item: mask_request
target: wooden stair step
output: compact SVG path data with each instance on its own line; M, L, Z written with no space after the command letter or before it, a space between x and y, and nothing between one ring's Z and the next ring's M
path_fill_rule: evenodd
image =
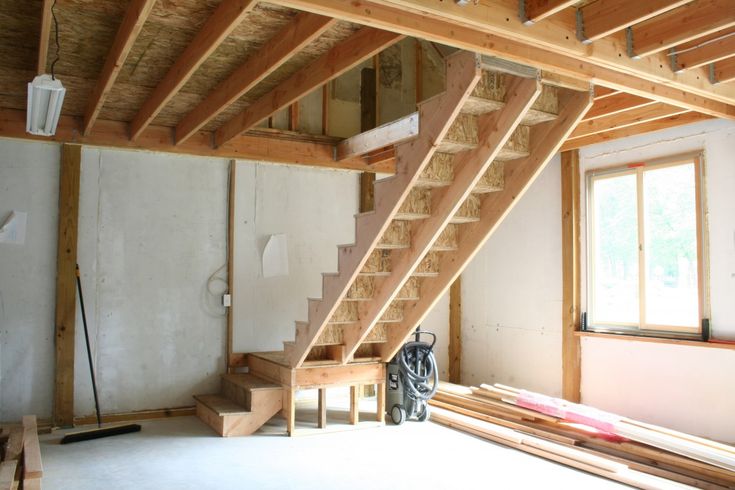
M399 301L393 301L383 314L379 321L381 323L392 323L401 322L403 319L403 303Z
M322 331L315 344L316 345L339 345L344 343L343 336L343 332L342 325L338 324L328 324Z
M502 191L504 187L504 162L500 161L494 161L483 175L471 193L476 194L481 194Z
M453 224L461 224L465 223L476 222L480 220L480 211L481 203L480 199L477 195L471 194L464 202L459 209L450 222Z
M431 215L431 191L423 188L413 188L394 217L395 220L408 220L425 219Z
M360 272L360 275L375 276L386 276L390 274L391 268L391 258L389 250L385 250L375 249L369 256Z
M428 252L411 275L417 277L436 277L439 273L439 269L440 257L438 252Z
M462 111L466 113L477 115L503 109L505 103L510 76L504 73L484 70L481 78L469 98L463 106ZM558 91L556 87L544 85L539 96L530 109L524 116L521 124L532 125L553 120L557 117L559 109L558 100Z
M445 187L451 185L454 179L454 168L453 163L455 154L435 152L430 161L420 175L415 185L417 187L431 188L434 187Z
M353 323L359 321L358 307L357 302L351 301L342 301L329 319L328 323L331 324Z
M450 127L444 138L439 144L436 151L443 153L457 153L462 151L471 150L478 146L478 124L477 115L460 113Z
M526 157L530 155L530 127L521 125L516 128L509 139L497 155L494 161L507 161Z
M431 249L433 251L453 251L457 249L458 245L458 225L452 224L448 224L434 243Z
M221 394L233 402L243 407L251 412L255 403L256 407L263 394L275 390L277 391L282 389L280 385L277 385L249 373L244 373L240 374L223 374L221 378Z
M409 301L416 300L420 299L420 292L421 280L416 277L410 277L405 283L396 295L395 300L400 301Z
M405 221L399 221L393 220L381 238L376 248L381 250L400 249L410 248L410 229L411 231L410 223Z
M202 395L193 395L196 401L204 405L219 416L232 415L249 415L251 412L241 405L219 394L204 394Z
M369 333L363 341L363 343L383 343L387 342L388 338L388 332L389 324L385 323L377 323Z
M373 299L375 287L375 279L371 276L364 276L358 275L353 282L348 291L345 300L350 301L368 301Z

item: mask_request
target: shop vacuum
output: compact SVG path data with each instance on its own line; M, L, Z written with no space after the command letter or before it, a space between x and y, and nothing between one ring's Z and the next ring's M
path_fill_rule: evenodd
M415 418L422 422L428 420L430 414L428 402L434 395L438 387L438 371L433 350L436 340L436 335L430 332L422 331L419 326L416 331L414 340L406 343L388 365L386 385L386 407L394 424L399 425L409 418ZM420 340L421 335L431 336L433 340L430 344Z

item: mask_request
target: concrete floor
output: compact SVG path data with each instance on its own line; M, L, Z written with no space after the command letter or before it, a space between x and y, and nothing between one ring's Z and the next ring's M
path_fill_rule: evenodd
M248 437L221 438L196 417L178 417L142 422L143 432L60 446L58 443L65 430L42 436L41 443L44 471L43 488L47 490L198 489L371 489L433 489L506 488L529 489L610 489L624 486L483 440L433 423L408 422L401 426L370 427L359 430L326 433L289 438L282 434L284 423L275 418L264 432Z

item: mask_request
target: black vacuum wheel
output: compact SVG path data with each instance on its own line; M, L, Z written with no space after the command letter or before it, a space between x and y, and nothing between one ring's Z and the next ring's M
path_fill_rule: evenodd
M423 408L424 409L420 411L417 416L418 421L422 422L427 421L430 417L430 409L428 403L424 403Z
M390 413L392 421L395 425L400 425L404 423L407 417L406 411L404 407L395 403L391 409Z

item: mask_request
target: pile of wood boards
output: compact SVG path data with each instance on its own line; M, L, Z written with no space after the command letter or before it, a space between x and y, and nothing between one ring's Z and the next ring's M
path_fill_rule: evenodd
M23 417L22 426L15 426L4 428L0 437L0 446L2 450L0 466L0 490L20 489L27 490L40 490L43 473L36 418L34 414Z
M735 447L617 416L588 407L501 385L472 387L441 383L433 400L431 420L495 442L639 488L652 489L691 488L718 489L735 488Z

